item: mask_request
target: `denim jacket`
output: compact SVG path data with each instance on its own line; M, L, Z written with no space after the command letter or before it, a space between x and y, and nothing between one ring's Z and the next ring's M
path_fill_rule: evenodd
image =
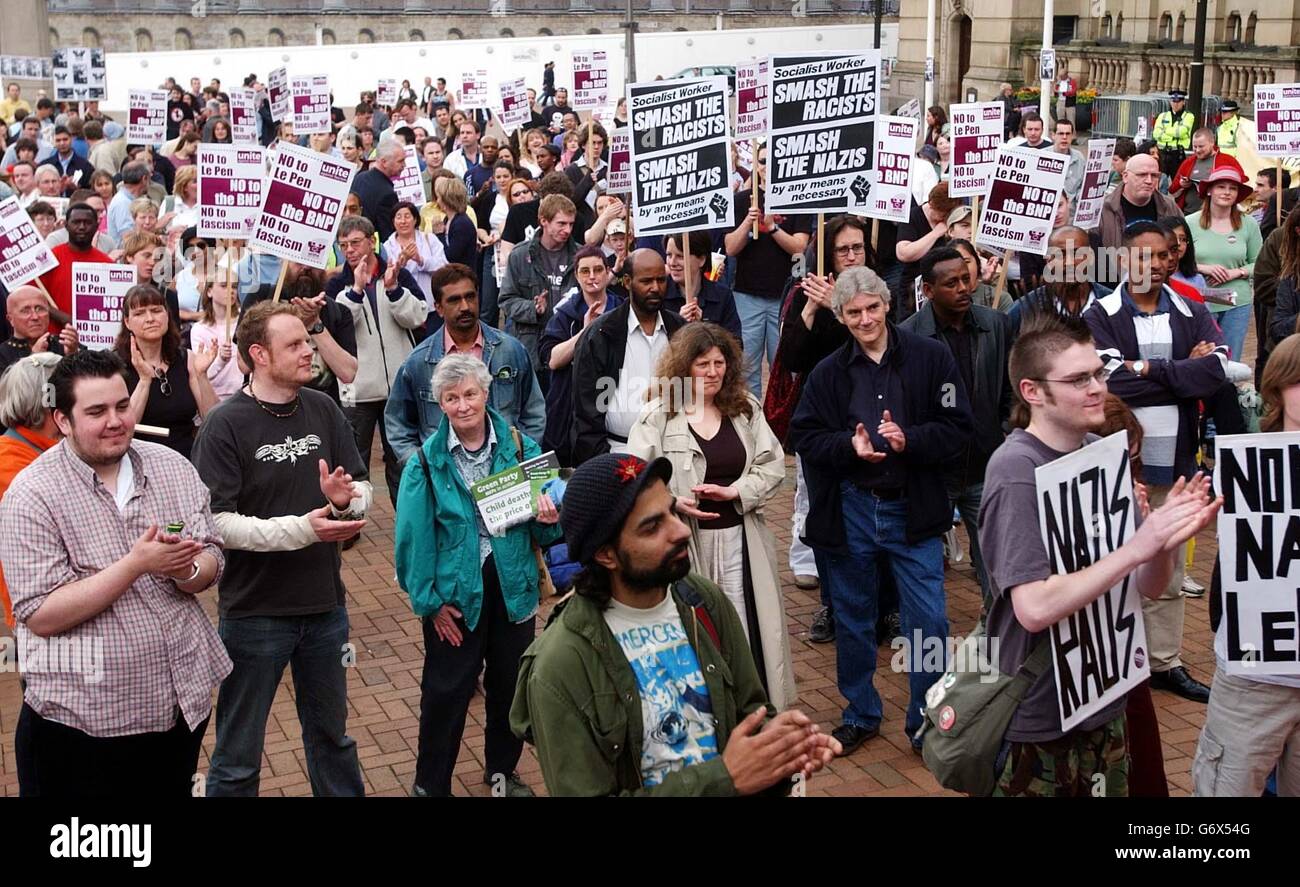
M444 332L440 329L417 346L402 364L395 377L385 410L384 421L389 443L400 462L404 462L421 444L436 432L444 415L432 392L431 381L436 366L445 354ZM545 428L545 404L532 363L522 344L516 339L480 322L480 330L484 340L483 359L492 377L488 404L504 417L506 421L534 440L542 440Z

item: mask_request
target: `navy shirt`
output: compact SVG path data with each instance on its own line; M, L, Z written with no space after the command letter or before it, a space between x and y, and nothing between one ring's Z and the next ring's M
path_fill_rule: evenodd
M851 432L859 422L866 428L874 450L888 454L884 460L877 462L860 460L854 471L853 482L865 488L884 491L902 490L906 485L906 469L900 454L895 453L877 432L885 410L889 410L893 421L903 427L906 423L906 417L903 413L905 401L902 379L893 364L893 350L896 344L891 337L888 347L879 364L867 357L860 347L856 348L849 362L851 389L848 414Z

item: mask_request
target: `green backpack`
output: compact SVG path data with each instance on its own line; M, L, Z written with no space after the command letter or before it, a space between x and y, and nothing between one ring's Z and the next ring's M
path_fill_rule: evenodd
M989 660L986 629L981 625L972 632L955 652L952 669L946 673L927 691L923 725L917 735L923 739L923 761L941 786L975 796L990 796L996 785L995 766L1011 719L1029 688L1050 667L1051 655L1046 635L1038 641L1017 674L1007 675L1000 672L997 663Z

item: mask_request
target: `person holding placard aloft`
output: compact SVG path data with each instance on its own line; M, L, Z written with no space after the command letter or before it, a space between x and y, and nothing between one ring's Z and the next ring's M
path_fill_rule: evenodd
M516 770L524 743L510 731L509 715L521 658L534 638L540 579L532 544L549 545L560 538L558 509L546 493L537 497L535 518L491 536L470 489L474 483L541 455L540 447L487 405L492 378L484 362L470 353L444 355L433 371L429 390L444 414L436 432L421 444L403 471L393 537L397 577L422 625L425 650L421 689L419 741L413 791L416 796L449 797L468 710L480 672L484 673L486 711L483 783L502 788L506 796L532 796Z
M1278 796L1300 798L1300 673L1269 673L1269 661L1248 660L1243 664L1255 666L1250 674L1230 673L1227 668L1228 634L1234 631L1224 613L1222 579L1223 564L1231 571L1244 559L1224 544L1214 569L1210 598L1211 625L1215 632L1216 671L1211 696L1192 769L1194 795L1260 797L1270 772L1276 767ZM1261 432L1300 433L1300 335L1290 335L1278 345L1265 368L1260 391L1266 409L1260 425ZM1291 614L1289 639L1282 644L1295 649L1295 615ZM1278 557L1277 550L1265 549L1264 558ZM1245 518L1238 518L1238 533Z
M1009 368L1015 401L1011 420L1015 429L989 461L979 522L981 547L996 595L987 621L989 638L998 642L998 667L1003 674L1014 675L1047 640L1047 632L1057 623L1087 607L1132 573L1138 591L1147 599L1158 598L1173 578L1183 543L1211 523L1221 503L1209 497L1209 479L1199 475L1173 485L1163 506L1148 510L1144 488L1135 489L1139 512L1146 512L1140 526L1127 543L1083 569L1054 575L1040 532L1036 470L1099 439L1093 432L1103 424L1107 370L1084 323L1052 312L1036 312L1026 319L1010 357ZM1029 688L1012 717L999 758L995 795L1068 797L1127 796L1128 764L1123 695L1069 732L1062 731L1055 674L1049 663Z

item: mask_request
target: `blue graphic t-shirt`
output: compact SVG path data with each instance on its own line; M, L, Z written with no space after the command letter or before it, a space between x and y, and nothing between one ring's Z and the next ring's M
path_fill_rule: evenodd
M710 697L696 656L671 595L666 595L662 603L648 610L637 609L612 601L603 616L618 641L638 681L642 705L643 735L641 765L642 782L648 787L660 784L669 773L710 760L718 754L715 726Z

